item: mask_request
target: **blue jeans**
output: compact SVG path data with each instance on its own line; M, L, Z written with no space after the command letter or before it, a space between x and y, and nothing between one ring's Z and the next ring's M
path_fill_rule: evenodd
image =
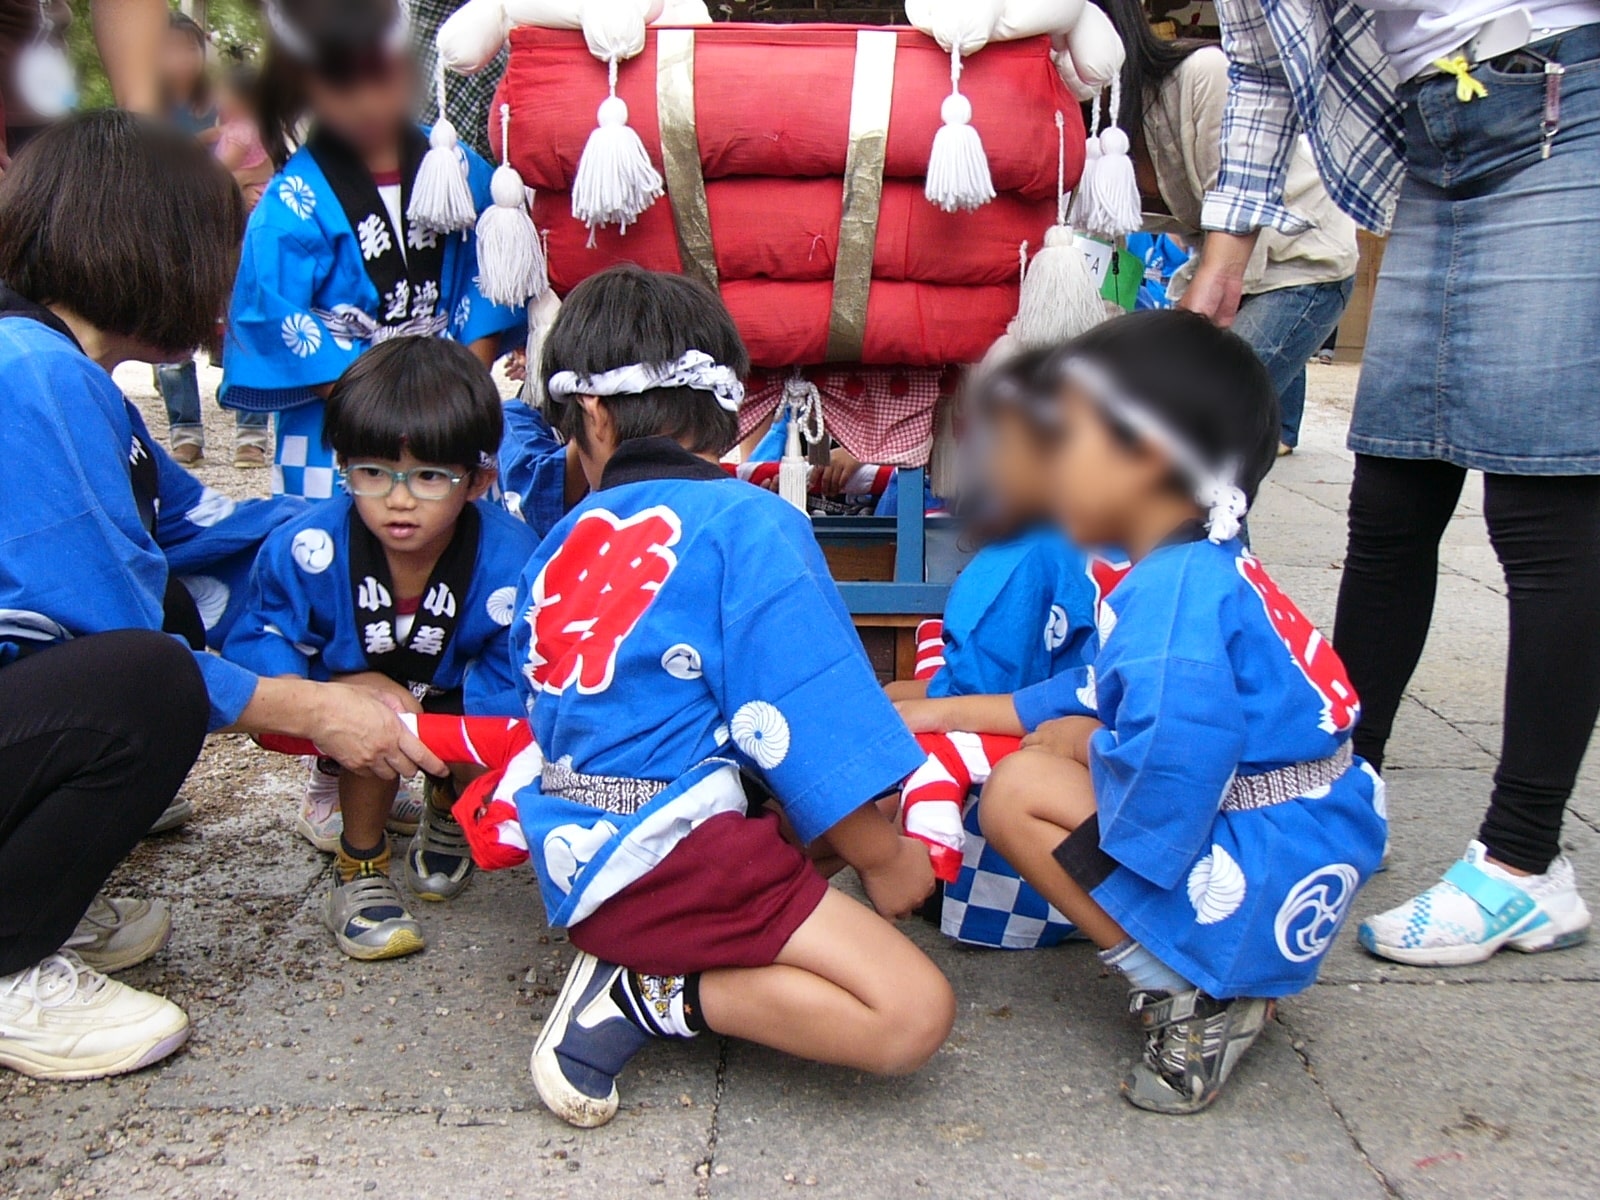
M196 362L192 358L180 363L156 366L156 380L167 410L170 431L169 440L173 447L186 444L204 447L204 430ZM266 450L271 448L270 414L240 411L236 415L236 441L239 446L254 445Z
M1306 365L1338 326L1353 288L1353 277L1337 282L1300 285L1245 296L1232 329L1251 345L1266 367L1279 398L1282 426L1279 440L1291 448L1297 445L1304 409L1306 389Z

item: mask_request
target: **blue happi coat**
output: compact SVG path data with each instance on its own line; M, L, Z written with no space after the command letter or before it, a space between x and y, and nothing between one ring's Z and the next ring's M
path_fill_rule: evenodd
M929 681L927 696L936 698L961 695L1008 694L1092 660L1095 646L1095 616L1107 566L1073 545L1055 528L1040 526L981 548L952 584L943 615L944 665Z
M552 925L575 925L626 886L647 874L695 825L714 814L746 809L738 769L753 771L775 793L801 838L812 840L918 767L924 756L878 685L806 518L774 495L735 479L662 438L625 442L608 465L602 488L579 504L545 540L524 574L511 646L536 737L548 760L567 760L578 773L659 781L668 787L629 817L542 792L537 781L517 792L517 804Z
M1098 645L1096 622L1102 600L1128 568L1119 556L1090 555L1074 545L1053 527L1039 526L979 550L953 584L943 613L944 664L928 683L929 697L1014 693L1092 661ZM977 803L970 803L963 817L967 836L959 878L945 887L940 926L944 934L965 943L1010 949L1028 949L1059 943L1075 931L992 847L982 835Z
M352 219L310 145L300 148L268 184L248 223L229 313L220 401L228 408L279 412L273 488L319 500L334 495L332 455L321 444L321 401L315 389L333 383L374 341L351 331L352 324L415 332L438 332L466 345L488 336L524 333L523 311L492 304L479 293L475 232L444 235L416 229L403 219L399 230L372 188L372 211ZM436 278L396 279L381 292L373 277L381 263L410 268L435 254L443 241ZM489 190L492 167L464 146L473 195L480 211L492 202Z
M1348 743L1360 709L1342 665L1329 645L1236 539L1219 545L1202 540L1162 546L1136 565L1106 602L1101 648L1093 666L1061 675L1016 696L1017 712L1029 729L1057 715L1092 715L1104 724L1089 743L1097 818L1073 834L1056 854L1064 867L1126 931L1174 969L1215 997L1289 995L1308 987L1360 888L1379 863L1388 832L1382 782L1358 757L1331 784L1282 803L1224 812L1220 803L1233 778L1336 757Z
M7 468L0 472L0 667L44 646L76 637L122 629L163 629L169 573L193 573L212 582L191 586L211 633L226 625L238 563L286 512L265 502L238 504L197 483L154 442L109 375L83 353L65 327L46 311L0 288L0 309L16 314L0 321L0 390L6 418L0 422L0 451ZM208 689L212 731L236 722L258 685L254 673L200 650L195 656Z
M566 449L542 413L518 398L504 404L504 433L498 457L500 486L507 509L523 518L541 539L559 522L566 510ZM537 364L530 364L529 370L537 370Z
M228 658L263 676L293 675L321 681L372 669L367 656L404 640L394 621L366 608L375 581L352 581L350 562L350 521L357 520L352 499L346 495L314 505L266 542L251 579L248 605L223 648ZM482 520L476 560L465 596L425 596L409 632L412 646L427 646L431 606L455 605L455 628L438 654L432 680L396 680L404 684L429 683L437 693L465 687L465 710L471 715L517 715L524 711L512 675L506 641L519 577L538 541L528 528L496 506L480 500L474 504Z

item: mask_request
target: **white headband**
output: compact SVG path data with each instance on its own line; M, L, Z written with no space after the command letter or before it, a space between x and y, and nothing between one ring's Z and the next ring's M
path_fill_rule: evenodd
M1198 452L1148 407L1128 397L1099 365L1078 356L1065 361L1061 371L1072 381L1085 389L1099 406L1143 440L1149 441L1168 455L1194 486L1196 502L1208 510L1207 529L1209 541L1220 544L1237 536L1249 506L1245 493L1236 485L1237 463L1230 462L1217 469L1208 467Z
M314 50L300 30L292 24L282 9L281 0L266 0L263 6L269 27L274 37L291 56L302 61L309 61L314 55ZM398 0L395 18L385 35L384 42L386 49L393 53L405 50L409 44L411 29L411 0Z
M571 371L556 372L548 381L547 390L552 397L583 395L602 396L635 395L661 388L688 388L712 393L724 410L737 413L746 393L736 373L730 368L719 364L708 354L699 350L689 350L675 362L660 364L633 364L590 376L581 376Z

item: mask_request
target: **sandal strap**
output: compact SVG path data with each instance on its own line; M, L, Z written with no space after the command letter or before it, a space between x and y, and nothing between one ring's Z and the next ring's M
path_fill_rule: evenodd
M1167 994L1142 991L1134 992L1130 998L1130 1012L1138 1018L1142 1030L1152 1031L1190 1020L1208 1018L1220 1010L1221 1004L1197 989Z
M1524 919L1537 908L1537 902L1528 893L1504 880L1489 875L1473 864L1463 859L1453 864L1443 877L1444 881L1453 885L1475 902L1485 913L1490 925L1499 925L1493 932L1498 932Z

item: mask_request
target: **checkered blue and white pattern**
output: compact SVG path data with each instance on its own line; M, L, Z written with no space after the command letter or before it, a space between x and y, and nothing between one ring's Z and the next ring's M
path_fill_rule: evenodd
M999 854L988 846L979 829L976 803L971 803L965 815L966 838L959 880L945 888L940 927L945 935L964 943L1002 949L1031 949L1056 945L1074 935L1077 929L1043 899Z
M1396 97L1394 71L1378 45L1370 11L1347 0L1218 0L1215 5L1230 66L1230 86L1222 129L1222 161L1217 183L1205 198L1201 222L1204 229L1243 233L1270 226L1294 235L1308 226L1283 204L1284 183L1295 138L1304 131L1328 192L1341 209L1367 229L1383 234L1391 223L1404 171L1402 109Z
M280 411L276 417L276 451L272 474L272 494L298 496L311 500L327 499L334 496L337 476L333 453L322 441L323 403L317 402Z

